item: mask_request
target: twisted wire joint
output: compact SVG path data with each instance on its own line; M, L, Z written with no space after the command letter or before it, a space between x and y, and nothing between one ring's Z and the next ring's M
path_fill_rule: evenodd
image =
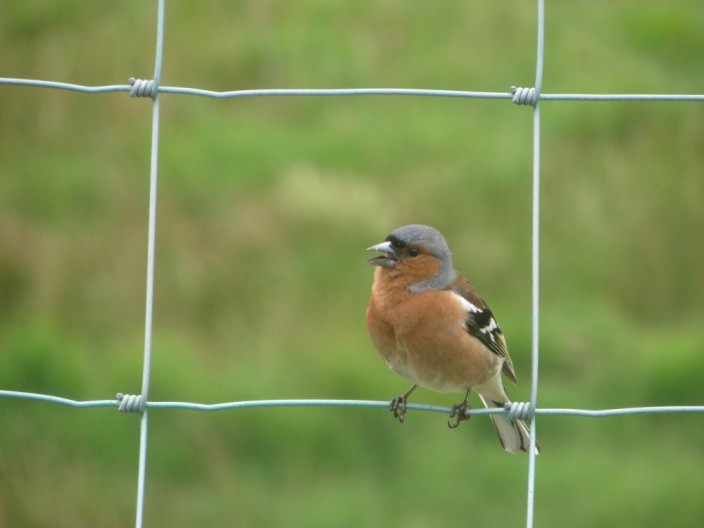
M118 404L118 409L120 412L135 413L142 413L144 410L145 404L142 400L141 395L126 395L119 392L116 397Z
M130 93L130 97L148 97L154 99L158 92L158 88L156 84L153 80L148 80L136 79L132 77L128 80L131 86Z
M512 100L514 104L521 105L529 105L535 107L539 99L539 95L535 88L527 88L511 86Z
M535 412L535 411L530 402L508 402L504 404L504 409L507 410L507 418L512 421L521 420L531 420Z

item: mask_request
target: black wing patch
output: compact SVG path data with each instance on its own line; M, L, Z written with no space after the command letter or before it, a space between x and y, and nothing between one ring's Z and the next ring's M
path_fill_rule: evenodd
M504 348L502 344L502 333L496 322L490 309L488 308L481 309L477 308L476 311L468 311L465 323L465 327L469 334L478 339L488 348L498 355L503 357L505 355Z
M480 308L472 305L472 309L468 310L465 322L465 327L468 333L476 338L490 350L499 356L504 359L504 373L515 383L516 379L513 370L512 362L508 353L505 340L503 334L494 317L491 311L488 307Z
M516 376L503 334L488 306L471 284L459 275L449 289L459 297L466 312L464 324L465 329L469 334L477 339L492 352L496 354L504 360L502 369L504 373L512 382L516 383Z

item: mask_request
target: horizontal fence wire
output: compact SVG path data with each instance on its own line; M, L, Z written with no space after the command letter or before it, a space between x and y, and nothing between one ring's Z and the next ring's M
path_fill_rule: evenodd
M159 86L156 91L160 94L168 94L187 95L221 99L255 97L346 96L405 96L451 98L495 99L512 100L514 95L510 90L506 92L494 92L401 88L360 88L338 89L254 89L218 91L186 87ZM685 102L704 102L704 94L618 94L540 93L539 101L602 101ZM130 84L118 85L92 86L41 80L13 78L0 78L0 85L7 85L54 89L92 94L99 93L131 92L133 88Z
M336 407L389 409L389 401L367 400L311 399L276 399L272 400L256 400L234 401L210 404L191 402L161 401L149 401L145 404L148 409L175 409L210 412L250 408L281 407ZM704 413L704 406L647 406L643 407L633 407L591 410L567 408L536 408L534 415L549 416L603 417L614 416L652 414L671 414ZM104 400L78 400L38 393L4 390L0 390L0 398L10 398L37 401L75 408L119 408L120 399ZM452 407L413 403L407 403L407 409L450 414ZM507 414L508 410L499 408L480 408L467 411L470 416L498 414Z

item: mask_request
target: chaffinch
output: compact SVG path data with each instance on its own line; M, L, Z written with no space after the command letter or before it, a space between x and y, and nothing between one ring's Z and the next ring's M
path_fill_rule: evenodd
M453 406L448 424L452 429L468 418L470 389L476 391L487 408L503 407L509 400L502 383L502 373L515 384L516 377L503 335L491 311L473 286L454 270L451 252L444 237L434 228L422 225L408 225L396 229L387 236L384 242L367 249L384 253L367 261L376 267L371 295L366 314L367 325L371 340L391 369L414 384L407 392L391 400L390 409L400 422L404 421L407 399L418 385L440 392L465 391L464 401ZM509 421L504 415L490 415L502 445L508 452L529 451L529 431L524 421Z

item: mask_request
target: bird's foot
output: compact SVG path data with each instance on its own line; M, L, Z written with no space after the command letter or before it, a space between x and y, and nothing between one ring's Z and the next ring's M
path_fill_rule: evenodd
M457 428L462 421L470 420L471 416L468 412L471 408L471 406L469 403L468 398L466 398L462 403L453 405L450 415L450 420L448 420L448 427L452 429Z
M462 421L470 420L471 416L467 411L471 408L466 401L460 404L456 404L452 406L452 410L450 414L450 420L448 420L448 427L452 429L457 428Z
M417 387L415 383L408 391L401 395L397 397L392 399L390 403L390 410L393 414L396 419L402 424L405 418L407 399L413 392Z
M390 403L390 410L393 414L394 418L396 418L400 423L404 422L406 411L407 397L405 394L400 396L393 398Z

